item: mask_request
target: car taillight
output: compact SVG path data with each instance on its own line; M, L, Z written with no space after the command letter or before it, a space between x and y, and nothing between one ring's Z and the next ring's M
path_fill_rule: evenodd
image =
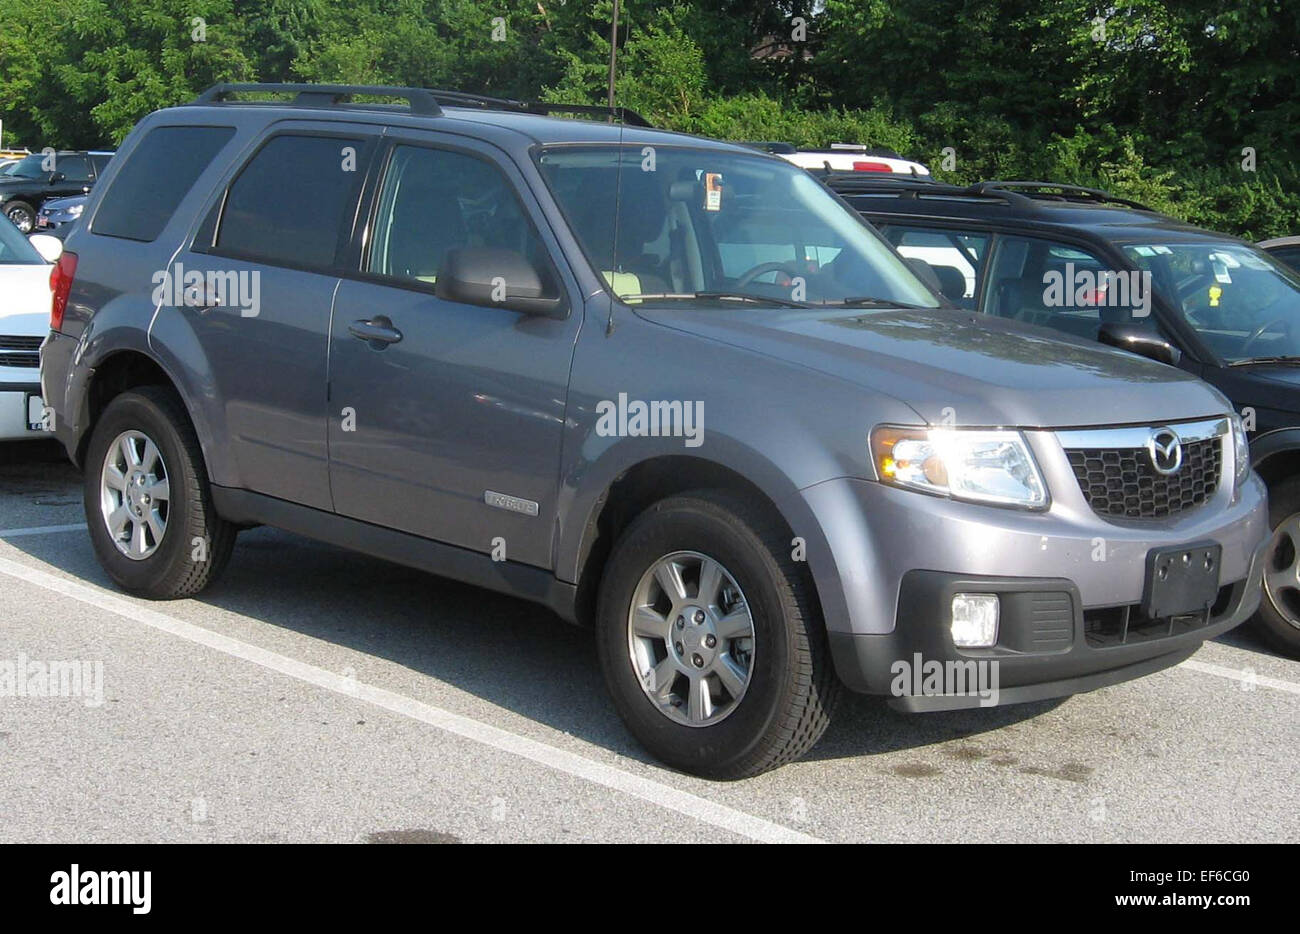
M884 163L871 161L855 161L853 164L853 171L880 172L892 172L890 165Z
M76 254L64 252L51 271L50 284L52 293L51 328L57 331L61 328L76 270L77 262Z

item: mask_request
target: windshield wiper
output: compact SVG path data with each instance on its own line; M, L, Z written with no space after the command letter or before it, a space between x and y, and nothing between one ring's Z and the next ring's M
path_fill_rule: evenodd
M699 291L684 293L646 293L621 296L622 301L661 300L707 300L712 299L741 301L759 304L767 304L792 308L808 308L812 306L807 303L765 295L738 292L720 291Z
M936 310L942 306L926 306L873 296L857 296L826 302L827 305L850 307L882 307L921 310Z
M1300 355L1278 355L1274 356L1247 358L1242 360L1234 361L1228 364L1231 367L1235 367L1258 364L1289 363L1300 362Z

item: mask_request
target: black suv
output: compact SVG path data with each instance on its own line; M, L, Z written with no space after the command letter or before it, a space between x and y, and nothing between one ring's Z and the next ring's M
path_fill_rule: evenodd
M52 199L85 194L90 191L112 157L113 152L95 151L59 151L51 153L33 153L20 160L0 181L0 210L24 233L33 232L38 211L45 202Z
M1125 348L1194 373L1223 391L1241 413L1251 436L1252 464L1268 485L1273 536L1265 572L1265 596L1256 622L1278 649L1300 657L1300 273L1248 242L1193 226L1096 189L1045 182L983 182L965 188L919 180L825 174L821 179L878 228L914 266L920 261L929 267L931 283L953 304L976 313L1035 324L1081 338ZM1118 465L1112 482L1123 482Z

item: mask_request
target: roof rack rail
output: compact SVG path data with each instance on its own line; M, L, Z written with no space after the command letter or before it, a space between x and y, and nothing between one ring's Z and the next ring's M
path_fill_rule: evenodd
M283 83L221 83L206 89L192 103L197 105L226 103L236 93L294 94L293 106L311 107L338 106L347 98L359 95L402 98L408 101L412 113L427 116L439 116L443 112L435 97L429 90L405 87L372 85Z
M611 117L616 121L647 128L654 126L643 116L630 108L523 101L452 90L383 86L328 84L224 83L208 88L192 102L197 105L221 103L238 93L294 94L293 106L338 106L347 98L359 95L402 98L409 102L413 115L438 116L443 115L442 105L536 114L565 113Z
M1149 211L1153 210L1146 205L1132 200L1114 196L1101 189L1055 182L1008 180L995 180L976 183L970 187L985 190L1024 191L1042 198L1056 197L1062 200L1073 198L1082 199L1099 203L1112 203ZM1051 191L1061 192L1059 196L1052 196Z
M931 177L896 174L849 172L824 172L812 169L812 174L837 193L851 195L867 194L894 195L902 199L916 199L923 196L958 198L983 198L1001 201L1006 204L1022 207L1033 205L1031 199L1015 191L981 187L980 185L962 186L937 181Z

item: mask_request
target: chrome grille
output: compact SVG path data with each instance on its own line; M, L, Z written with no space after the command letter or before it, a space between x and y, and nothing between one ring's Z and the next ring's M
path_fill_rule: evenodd
M0 335L0 367L39 368L39 349L44 338L40 336L35 337Z

